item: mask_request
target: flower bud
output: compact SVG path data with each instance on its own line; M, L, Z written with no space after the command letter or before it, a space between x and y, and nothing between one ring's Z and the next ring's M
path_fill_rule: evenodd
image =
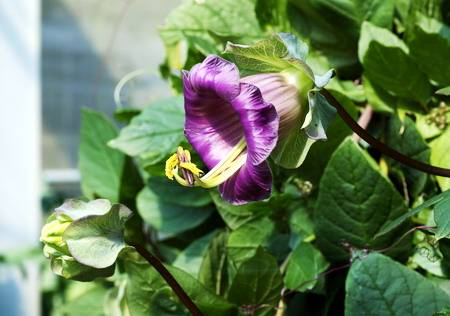
M40 239L44 244L43 252L45 257L49 259L51 263L51 268L54 273L67 279L71 279L81 281L90 281L98 277L107 277L113 274L114 270L114 266L98 269L83 264L77 261L72 255L64 238L64 234L69 226L76 220L91 215L98 215L103 214L111 208L111 202L100 199L89 202L85 202L76 200L69 200L56 209L54 213L50 215L46 223L42 228Z
M65 242L62 237L66 229L73 221L70 217L63 214L52 214L49 218L47 222L43 227L41 231L41 235L40 239L45 245L44 250L44 254L48 259L52 253L58 252L65 255L70 255L70 253Z

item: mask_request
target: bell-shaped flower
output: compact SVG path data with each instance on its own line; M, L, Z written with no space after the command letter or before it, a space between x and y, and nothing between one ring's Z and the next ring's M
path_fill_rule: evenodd
M175 178L180 184L187 186L199 186L207 188L218 186L223 198L233 204L242 204L252 201L261 200L270 197L272 182L272 175L267 160L276 145L279 138L287 134L301 112L297 87L290 81L292 77L283 73L272 73L258 74L242 78L236 65L217 56L211 55L188 71L183 72L184 97L185 101L185 135L192 146L200 156L206 166L210 171L205 174L192 163L189 151L180 148L166 163L166 175L171 179Z

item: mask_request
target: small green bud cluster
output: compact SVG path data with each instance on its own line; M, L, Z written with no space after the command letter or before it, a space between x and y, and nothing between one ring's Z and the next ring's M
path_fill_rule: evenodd
M310 195L313 189L313 186L311 182L306 180L296 179L295 178L294 182L298 189L302 194L302 196L306 196Z
M450 112L450 106L446 106L445 102L441 102L437 108L433 109L427 117L427 121L426 119L427 124L434 124L438 129L443 130L448 126L450 122L447 119L447 113Z

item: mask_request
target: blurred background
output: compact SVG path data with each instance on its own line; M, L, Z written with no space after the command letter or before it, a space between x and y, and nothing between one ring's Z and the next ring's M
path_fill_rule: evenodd
M156 30L168 12L179 4L179 0L0 0L0 95L2 101L0 105L0 202L0 316L55 314L55 308L62 300L58 295L62 288L74 298L81 294L82 288L65 284L50 272L48 265L39 263L45 259L41 254L38 238L44 212L50 209L65 198L79 195L79 174L77 170L77 154L79 142L80 112L81 107L90 107L111 115L115 109L114 90L120 79L139 68L144 74L126 86L122 91L120 100L124 105L128 103L137 106L170 94L169 87L158 77L158 67L164 57L164 48ZM59 309L63 315L70 314L70 308ZM84 309L85 315L94 315L96 311ZM76 308L83 313L83 306Z

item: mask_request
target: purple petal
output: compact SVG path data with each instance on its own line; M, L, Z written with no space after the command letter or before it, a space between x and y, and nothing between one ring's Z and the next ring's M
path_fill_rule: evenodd
M221 185L220 185L219 190L223 198L230 203L237 205L248 203L248 202L262 200L267 198L271 195L272 178L271 171L266 161L258 165L253 165L248 163L241 168L236 174Z
M200 94L207 94L212 93L223 99L230 100L237 96L241 90L239 85L240 79L239 71L236 65L215 55L209 55L202 63L194 66L189 73L189 78L193 89Z
M239 94L240 88L238 71L235 65L218 57L210 56L201 64L194 66L190 72L183 72L183 79L186 117L185 128L185 135L194 148L199 154L206 165L211 169L226 156L231 149L235 146L244 135L244 131L238 114L231 105L229 100Z
M247 146L247 151L248 155L247 162L252 164L257 165L266 160L277 143L278 133L278 127L279 119L275 107L271 104L265 102L258 88L253 85L245 83L241 83L241 92L231 103L234 109L239 113L240 121L244 129Z
M258 88L250 83L240 83L239 74L235 65L216 56L209 56L204 62L193 67L190 72L183 72L183 78L186 116L185 129L186 137L210 169L226 157L230 150L244 137L247 144L247 157L246 164L220 187L223 198L234 204L241 204L251 201L264 199L270 196L272 179L270 169L265 161L277 143L279 123L279 117L275 108L271 103L265 102Z

